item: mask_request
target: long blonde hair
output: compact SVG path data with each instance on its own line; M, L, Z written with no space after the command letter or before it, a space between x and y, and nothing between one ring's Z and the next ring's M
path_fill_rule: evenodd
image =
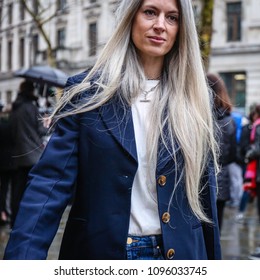
M158 158L160 142L170 153L175 163L176 174L182 174L176 177L175 187L169 201L170 207L175 189L184 177L187 197L191 208L195 215L203 221L210 222L203 210L201 203L200 194L202 190L201 179L210 157L217 167L217 147L213 131L213 123L210 97L205 79L205 75L200 54L198 39L193 16L193 12L190 0L178 0L180 16L179 23L179 32L177 40L172 50L166 55L163 70L160 87L152 106L151 123L153 124L150 130L148 142L148 152L151 161ZM103 105L115 95L117 95L126 108L132 105L133 99L138 93L145 80L144 71L138 59L134 44L131 39L131 30L133 19L143 0L122 0L116 12L117 27L98 58L94 66L81 83L67 90L62 97L52 116L57 119L69 115L89 111ZM61 110L77 95L91 88L90 80L95 76L95 94L82 103L71 106L72 110ZM176 142L183 157L184 165L178 164L176 156Z

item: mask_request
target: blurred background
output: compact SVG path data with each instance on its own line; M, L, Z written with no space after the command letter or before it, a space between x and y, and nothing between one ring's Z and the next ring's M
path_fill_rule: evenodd
M70 75L83 71L92 66L98 54L114 28L114 11L118 0L86 0L82 1L70 0L0 0L0 100L3 105L9 105L15 98L20 80L13 76L16 70L37 65L48 65L59 69ZM247 113L251 105L258 102L260 83L260 0L192 0L199 34L201 41L201 47L206 69L210 72L218 73L224 78L233 104L237 110L243 113Z

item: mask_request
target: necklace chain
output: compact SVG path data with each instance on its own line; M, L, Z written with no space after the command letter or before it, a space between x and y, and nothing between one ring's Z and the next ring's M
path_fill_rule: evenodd
M142 93L144 97L144 99L141 99L140 102L150 102L149 98L148 100L147 98L148 94L152 92L156 89L159 84L158 82L158 84L146 91L147 90L142 90Z
M161 76L160 74L159 76L158 76L154 78L149 78L148 76L147 80L160 80Z

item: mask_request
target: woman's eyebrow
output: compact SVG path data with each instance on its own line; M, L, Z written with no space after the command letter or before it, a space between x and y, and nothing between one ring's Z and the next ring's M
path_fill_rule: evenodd
M145 9L149 8L157 10L159 10L159 8L151 4L147 4L145 5L141 8ZM176 7L176 9L168 11L166 12L168 13L172 13L179 14L179 11Z

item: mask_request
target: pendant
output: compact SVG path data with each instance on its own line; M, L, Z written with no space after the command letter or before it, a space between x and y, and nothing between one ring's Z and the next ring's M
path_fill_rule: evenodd
M144 99L140 100L140 102L145 103L151 102L149 101L151 100L147 99L147 97L149 93L154 91L158 85L159 83L157 85L153 87L149 90L147 91L143 90L143 93L142 93L144 97Z
M140 102L145 103L147 103L151 101L147 99L142 99L144 100L140 100Z
M148 99L147 98L147 94L150 92L145 92L144 94L143 92L144 98L145 99L141 99L140 102L146 103L151 101Z

